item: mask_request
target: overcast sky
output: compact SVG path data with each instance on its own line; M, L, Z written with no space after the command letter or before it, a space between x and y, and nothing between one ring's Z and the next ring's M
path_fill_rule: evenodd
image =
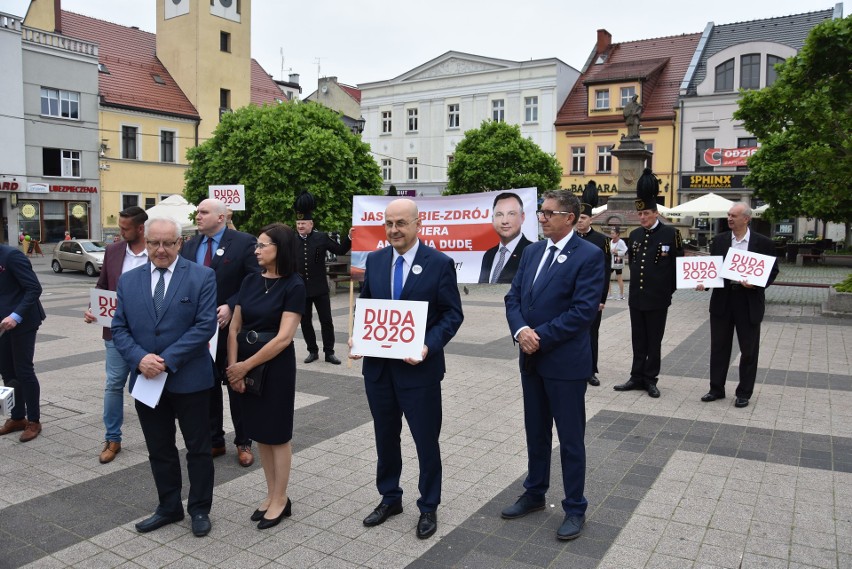
M401 0L309 0L305 3L276 0L253 0L252 56L276 79L282 78L282 50L284 78L291 72L300 74L304 97L316 89L318 76L334 76L349 85L391 79L450 50L516 61L555 57L580 70L596 42L596 29L605 28L617 42L702 32L708 22L724 24L834 8L833 0L606 0L581 3L564 0L439 0L416 2ZM156 0L61 0L64 9L155 33ZM24 16L29 0L0 0L0 11ZM844 4L844 16L850 11Z

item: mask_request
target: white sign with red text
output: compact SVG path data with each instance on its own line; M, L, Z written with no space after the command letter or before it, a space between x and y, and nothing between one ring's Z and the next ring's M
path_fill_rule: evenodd
M90 291L90 303L91 311L97 319L98 324L104 327L111 327L111 323L117 306L117 293L114 291L92 288Z
M724 281L720 274L721 267L723 262L723 256L703 256L699 257L676 257L676 267L677 289L693 289L700 284L707 288L722 288L724 285Z
M212 185L208 186L210 199L219 199L228 207L233 211L245 211L245 186L241 184L235 185Z
M425 340L425 333L429 302L375 299L358 299L355 308L351 353L354 355L379 357L391 359L402 359L409 358L420 360Z
M746 282L751 285L765 287L773 265L776 261L775 257L747 251L739 250L731 248L725 257L721 273L721 277L737 282Z

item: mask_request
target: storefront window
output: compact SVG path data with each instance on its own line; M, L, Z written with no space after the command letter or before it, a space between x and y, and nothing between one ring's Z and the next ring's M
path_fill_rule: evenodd
M19 214L19 226L25 235L29 235L33 239L42 241L40 222L40 206L39 202L33 201L21 201L18 208Z
M57 201L42 201L44 229L45 236L44 242L55 242L62 241L66 230L65 207L65 202Z
M68 225L72 238L79 239L86 239L90 238L89 231L89 215L87 202L67 202Z

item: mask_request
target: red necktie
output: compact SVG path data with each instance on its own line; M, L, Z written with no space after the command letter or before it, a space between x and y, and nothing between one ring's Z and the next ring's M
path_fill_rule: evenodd
M213 242L212 238L208 238L207 243L207 247L203 261L204 266L210 267L212 260L212 250Z

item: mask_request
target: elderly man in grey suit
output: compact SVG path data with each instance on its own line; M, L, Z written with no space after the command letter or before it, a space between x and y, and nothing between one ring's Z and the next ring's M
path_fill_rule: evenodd
M179 455L175 440L177 419L187 450L187 469L190 483L187 509L192 519L192 533L200 538L211 530L210 515L214 480L208 417L209 393L214 381L214 368L208 345L217 327L215 274L213 270L178 256L181 245L181 228L176 220L165 218L151 218L144 224L149 262L120 276L117 291L117 308L112 324L113 342L129 366L141 375L136 381L148 381L167 373L161 397L154 408L136 400L136 409L148 450L150 463L159 497L159 504L153 516L135 525L138 532L145 533L184 519L184 512L181 500L181 473Z

